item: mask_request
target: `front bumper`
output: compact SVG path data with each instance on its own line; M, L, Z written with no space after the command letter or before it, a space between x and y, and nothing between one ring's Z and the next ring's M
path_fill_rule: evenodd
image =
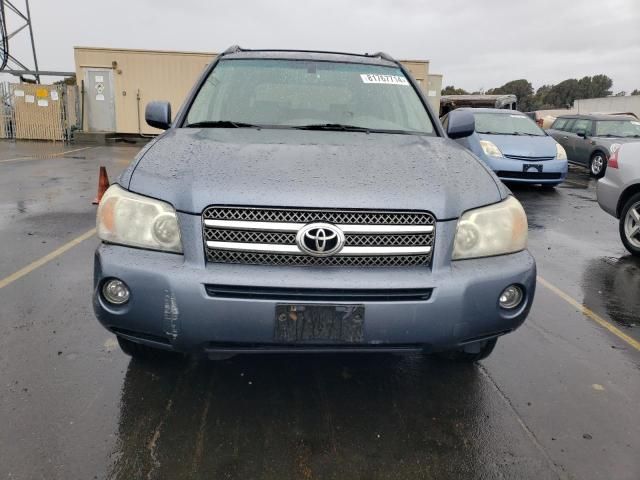
M528 314L535 291L536 268L534 260L527 251L509 255L450 263L434 260L434 267L380 268L286 267L216 264L206 264L201 258L148 251L113 245L102 244L95 253L94 290L94 307L97 318L108 329L131 340L165 349L185 352L316 351L368 350L393 351L400 349L441 350L506 333L520 326ZM248 287L279 287L283 289L386 289L396 291L411 289L433 289L429 300L367 301L364 305L364 342L356 344L279 344L274 341L275 310L278 303L312 303L347 304L355 302L328 301L304 301L299 298L270 298L209 296L206 285L223 285ZM122 279L131 289L131 298L124 306L108 305L99 292L104 280L111 277ZM507 312L498 306L498 296L505 287L515 283L525 287L525 302L514 311Z
M516 183L547 184L557 184L562 182L566 179L568 172L568 160L562 160L528 161L506 158L499 158L483 155L482 158L497 175L501 180ZM530 176L527 177L523 170L524 164L531 165L535 165L542 168L541 176L533 169L529 170ZM554 178L543 178L552 175Z

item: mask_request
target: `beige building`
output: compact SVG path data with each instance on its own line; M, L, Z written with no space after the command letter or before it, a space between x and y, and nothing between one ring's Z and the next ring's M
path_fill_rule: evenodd
M426 93L429 100L430 104L436 115L440 114L439 113L440 107L440 101L442 86L443 74L428 74Z
M96 48L90 47L74 47L76 77L79 85L83 86L82 92L83 130L91 132L112 132L132 134L142 134L159 133L159 130L149 127L144 120L145 105L151 100L165 100L170 101L175 114L195 82L206 66L216 57L215 53ZM424 60L407 60L401 62L410 72L428 97L430 102L437 113L439 107L440 87L434 90L430 87L433 77L439 77L441 86L441 75L429 75L429 62Z

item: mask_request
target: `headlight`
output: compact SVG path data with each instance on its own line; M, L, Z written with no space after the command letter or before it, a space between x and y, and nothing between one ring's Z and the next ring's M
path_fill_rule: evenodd
M182 253L182 248L178 223L175 210L170 204L147 197L129 192L114 183L105 193L99 205L97 213L97 229L98 237L107 242L156 250Z
M564 148L558 143L556 143L556 159L559 160L566 160L567 158L566 152Z
M526 215L519 201L511 196L500 203L468 211L459 219L455 238L452 259L456 260L491 256L512 253L525 249L527 244L528 228Z
M489 156L498 157L503 157L502 153L499 149L493 142L486 140L480 140L480 144L485 154Z

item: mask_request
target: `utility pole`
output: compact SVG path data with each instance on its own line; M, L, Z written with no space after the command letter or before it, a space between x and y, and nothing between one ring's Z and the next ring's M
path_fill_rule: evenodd
M0 72L11 73L17 75L32 75L35 79L35 83L40 83L40 73L38 65L33 31L29 4L29 0L25 0L20 6L16 5L16 0L0 0ZM28 29L31 46L33 68L26 67L28 60L25 58L19 59L11 53L14 49L9 46L15 44L15 40L11 41L16 35L26 29ZM9 31L8 24L12 22L16 20L16 25ZM7 14L10 12L14 19L9 19Z

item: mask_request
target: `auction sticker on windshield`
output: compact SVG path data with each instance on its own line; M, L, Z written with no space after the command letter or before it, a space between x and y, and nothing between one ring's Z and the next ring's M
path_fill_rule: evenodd
M408 80L405 77L396 75L372 74L360 74L363 83L385 84L396 85L401 85L408 86L409 84Z

